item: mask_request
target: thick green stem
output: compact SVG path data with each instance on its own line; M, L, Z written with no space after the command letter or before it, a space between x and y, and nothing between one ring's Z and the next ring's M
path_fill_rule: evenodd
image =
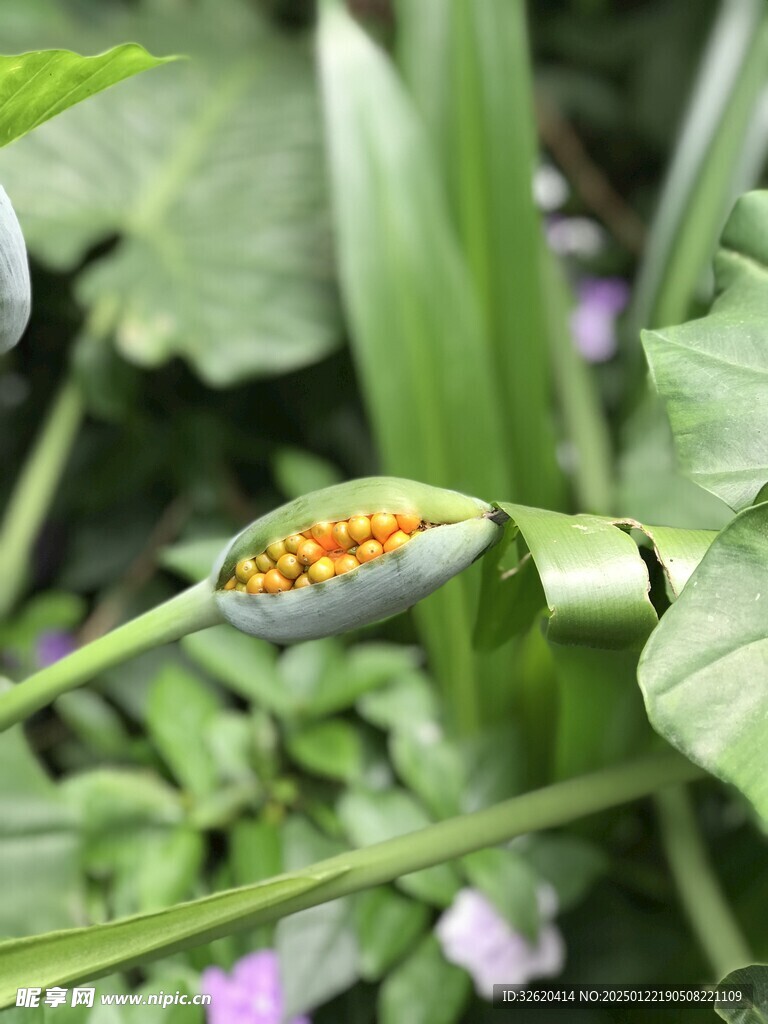
M14 604L25 582L31 551L67 461L83 415L83 407L78 387L72 379L66 379L49 412L9 502L0 530L0 564L3 568L0 578L0 617L4 616Z
M720 980L733 970L751 963L752 957L713 870L701 837L689 798L683 787L677 786L658 794L656 798L663 844L680 899L693 931L712 968L714 981Z
M176 640L185 635L216 624L222 621L214 602L210 582L204 581L179 594L170 600L77 650L63 659L33 675L0 696L0 731L5 730L51 702L57 697L89 681L100 672L149 649Z
M106 924L6 942L0 945L0 1006L10 1004L20 984L49 987L55 984L78 983L247 928L274 921L290 914L366 889L532 831L559 826L579 818L648 795L665 786L693 779L704 773L678 755L670 752L612 767L537 790L474 813L449 819L416 832L343 854L265 882L210 896L160 912L155 911Z

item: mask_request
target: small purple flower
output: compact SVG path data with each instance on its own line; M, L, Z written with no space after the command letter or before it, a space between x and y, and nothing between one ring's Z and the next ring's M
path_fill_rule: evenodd
M207 968L201 974L201 992L211 995L211 1003L207 1008L207 1024L283 1024L283 994L280 981L278 956L273 950L264 950L246 955L236 963L230 976L218 967ZM311 1024L309 1017L293 1017L287 1024Z
M540 913L543 920L536 943L532 943L519 933L515 932L487 898L479 891L467 888L458 893L451 906L440 918L435 930L444 955L449 961L465 969L472 977L478 996L491 1000L494 984L526 984L537 978L556 976L564 965L564 946L561 934L551 920L556 911L557 900L551 886L541 885L538 891Z
M601 362L613 357L617 345L615 325L616 319L626 306L629 296L629 287L622 278L584 278L577 287L578 304L571 316L571 326L577 347L583 356L591 362Z
M37 639L35 649L35 660L40 668L48 667L71 653L76 649L76 644L71 634L62 630L48 630L40 633Z

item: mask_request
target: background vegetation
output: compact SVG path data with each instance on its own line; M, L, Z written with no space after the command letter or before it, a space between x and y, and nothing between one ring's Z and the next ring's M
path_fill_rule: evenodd
M88 101L0 153L0 179L18 212L33 262L33 316L24 341L0 362L0 485L11 509L1 538L2 674L18 679L204 576L228 535L278 503L334 481L383 472L553 511L607 514L686 528L720 529L731 509L678 472L666 415L648 387L638 329L678 323L708 308L715 243L737 194L762 182L766 140L768 29L762 0L550 0L529 9L499 0L355 0L350 21L328 4L318 32L313 5L289 0L6 0L0 15L4 52L59 45L92 54L130 38L157 54L190 54ZM542 627L540 592L521 612L515 636L477 624L480 565L408 614L354 635L279 650L220 626L125 664L0 738L0 935L8 937L109 920L250 882L659 748L636 682L638 652L552 644ZM506 1019L476 994L468 973L444 959L433 926L463 887L483 891L512 929L532 942L551 924L540 891L554 891L565 956L562 981L692 985L767 954L765 839L743 797L709 780L655 802L635 803L398 881L101 981L100 991L200 990L202 969L231 966L254 948L278 950L287 1011L321 1021L444 1023ZM94 1010L84 1021L132 1020L147 1010ZM607 1010L572 1013L583 1024L613 1019ZM203 1010L175 1008L166 1019L203 1020ZM15 488L23 466L28 480L22 503ZM722 887L734 918L720 919Z

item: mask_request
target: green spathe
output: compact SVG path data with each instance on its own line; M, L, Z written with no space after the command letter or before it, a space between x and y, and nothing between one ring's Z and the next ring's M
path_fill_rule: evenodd
M342 633L402 611L421 600L474 561L501 536L501 528L490 516L495 512L490 505L460 493L398 478L370 477L333 486L292 501L252 523L235 540L216 564L211 580L220 614L241 631L283 644ZM240 559L261 552L271 543L303 531L318 522L344 520L356 514L371 514L377 511L418 514L426 522L444 524L417 535L406 545L350 572L319 585L274 595L252 595L220 589Z

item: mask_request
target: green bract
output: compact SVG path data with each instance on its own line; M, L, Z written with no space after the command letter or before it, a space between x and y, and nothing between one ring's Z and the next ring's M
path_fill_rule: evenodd
M405 610L469 565L501 536L501 529L491 516L500 514L485 502L459 493L398 478L376 477L352 481L303 496L258 519L238 535L217 562L211 578L220 615L241 631L279 643L289 643L341 633ZM272 595L254 595L221 589L238 561L291 534L302 532L318 522L343 520L358 514L378 512L418 513L423 520L442 525L415 536L408 544L350 572L313 587Z

